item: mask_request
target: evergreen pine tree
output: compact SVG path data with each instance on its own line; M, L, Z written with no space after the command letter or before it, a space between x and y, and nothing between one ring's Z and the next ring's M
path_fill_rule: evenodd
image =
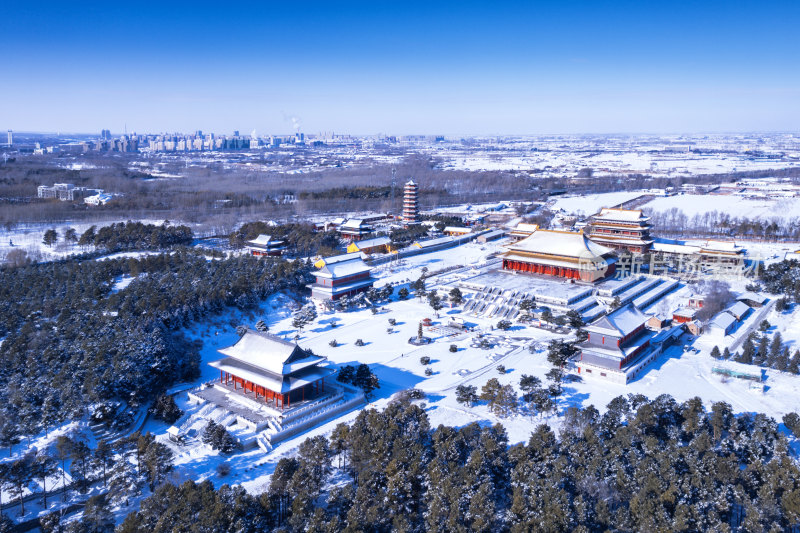
M458 287L455 287L449 292L450 300L454 306L460 306L463 302L463 295Z
M26 487L33 477L32 462L32 457L27 455L11 463L6 472L7 486L12 498L19 500L20 506L20 514L25 515L25 504L24 497Z
M145 475L151 491L155 490L156 487L165 481L167 474L173 469L173 454L169 447L159 442L154 441L147 448L142 459Z
M66 497L66 461L70 456L74 442L67 436L62 435L57 437L55 445L56 453L56 458L60 461L61 465L60 469L61 471L62 501L65 501Z
M76 530L81 533L110 533L114 531L115 523L114 516L110 509L105 495L99 494L91 497L86 501L80 523Z
M58 239L58 235L55 229L52 228L45 231L42 242L46 245L51 247L56 243Z
M739 358L738 362L746 364L753 364L756 353L756 348L751 338L749 336L742 345L742 352Z
M218 428L218 424L212 419L210 419L204 429L202 436L202 442L206 444L213 445L217 434Z
M490 378L482 388L479 399L487 402L490 410L494 410L494 406L500 393L502 387L497 378Z
M97 444L97 446L94 451L93 468L101 473L104 487L106 486L108 473L109 469L114 465L114 459L113 448L105 439L101 439Z
M788 346L784 346L781 351L774 364L774 368L778 370L783 372L787 371L790 365L790 359L791 355L790 350Z
M762 366L766 364L768 359L769 353L769 340L766 336L762 336L759 341L757 351L753 359L753 364L758 366Z
M792 374L796 375L800 374L800 350L796 350L794 354L789 363L787 371Z
M45 453L38 452L40 453L35 453L31 466L31 472L34 478L38 480L42 487L42 497L43 507L47 510L47 479L56 473L56 461L50 456Z
M470 407L478 400L477 391L477 387L470 385L462 385L464 384L456 386L456 398L457 402L466 405Z
M782 336L781 336L780 332L776 332L769 346L767 362L767 366L773 368L777 368L778 362L783 346Z
M91 469L91 463L92 451L84 441L75 441L70 451L70 457L72 461L70 471L73 479L73 483L77 486L78 490L83 493L87 491L89 486L89 477Z

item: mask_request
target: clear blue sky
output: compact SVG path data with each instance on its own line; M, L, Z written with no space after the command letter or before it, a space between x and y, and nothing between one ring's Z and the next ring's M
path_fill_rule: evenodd
M0 128L24 131L96 132L103 128L143 132L203 130L221 132L289 133L295 116L305 132L491 134L618 132L800 131L800 1L586 2L565 0L544 2L420 2L372 0L368 2L260 1L173 2L169 1L37 2L10 0L0 12L0 49L4 50L0 79Z

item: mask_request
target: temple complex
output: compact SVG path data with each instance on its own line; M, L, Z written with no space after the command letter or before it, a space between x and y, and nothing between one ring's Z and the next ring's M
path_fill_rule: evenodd
M590 232L590 237L593 241L617 250L623 250L637 254L646 253L651 247L653 240L650 236L650 230L649 217L643 215L642 210L633 210L614 208L602 208L600 212L592 216L589 224Z
M616 259L613 255L613 250L590 240L581 232L536 229L528 237L507 246L508 251L503 254L503 269L508 270L578 280L588 282L594 282L611 276L615 273Z
M244 335L233 345L218 351L225 357L208 364L220 371L220 385L256 400L271 404L274 408L281 409L291 407L292 402L299 403L325 393L325 378L334 373L332 369L319 366L325 359L301 348L272 334L248 329Z

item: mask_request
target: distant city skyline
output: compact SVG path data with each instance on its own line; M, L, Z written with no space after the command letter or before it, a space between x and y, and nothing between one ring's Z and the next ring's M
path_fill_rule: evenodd
M99 133L102 129L143 133L207 131L270 134L332 132L357 135L383 134L506 135L533 134L800 131L800 43L795 37L800 14L800 2L605 3L585 2L506 2L499 5L473 2L331 3L313 2L246 5L190 3L82 4L18 3L7 6L0 21L0 44L7 53L0 82L0 128L23 132Z

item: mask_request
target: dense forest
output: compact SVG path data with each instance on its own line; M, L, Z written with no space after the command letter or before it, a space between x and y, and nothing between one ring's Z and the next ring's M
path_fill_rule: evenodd
M170 384L198 376L199 347L185 339L180 329L195 320L233 306L247 310L275 291L302 289L311 266L303 262L242 256L211 260L193 250L179 248L169 253L136 258L97 260L76 258L48 263L0 268L0 365L0 445L13 445L20 437L69 417L78 417L89 407L107 400L123 400L134 406L150 400ZM136 277L124 290L114 291L114 283L124 276Z
M312 255L321 251L323 255L331 255L331 250L335 253L340 244L340 235L334 230L324 232L315 230L313 224L305 223L272 224L262 221L256 221L243 224L229 236L229 242L235 248L240 248L245 245L246 241L254 239L261 234L266 234L277 240L282 240L287 248L286 253L290 255Z
M305 441L294 458L282 458L277 464L267 493L256 496L226 485L215 491L209 482L163 485L116 529L121 532L280 531L288 532L495 531L627 531L797 531L800 526L800 471L789 453L789 442L774 420L760 414L733 415L730 405L716 402L707 409L697 397L680 404L667 394L650 401L638 394L614 399L602 415L593 407L568 409L558 434L542 423L526 443L510 446L503 426L430 427L424 408L405 399L391 403L384 411L363 410L350 427L340 423L327 438L319 435ZM786 425L798 431L797 416L786 415Z
M775 294L782 294L790 301L796 303L800 303L800 261L793 259L770 264L763 268L759 269L759 282L765 291Z
M193 234L190 228L184 225L173 226L168 223L156 225L130 221L111 224L98 229L93 225L83 233L78 240L78 245L93 245L98 248L109 250L128 250L132 249L141 250L154 249L158 250L178 245L188 246L192 243Z

